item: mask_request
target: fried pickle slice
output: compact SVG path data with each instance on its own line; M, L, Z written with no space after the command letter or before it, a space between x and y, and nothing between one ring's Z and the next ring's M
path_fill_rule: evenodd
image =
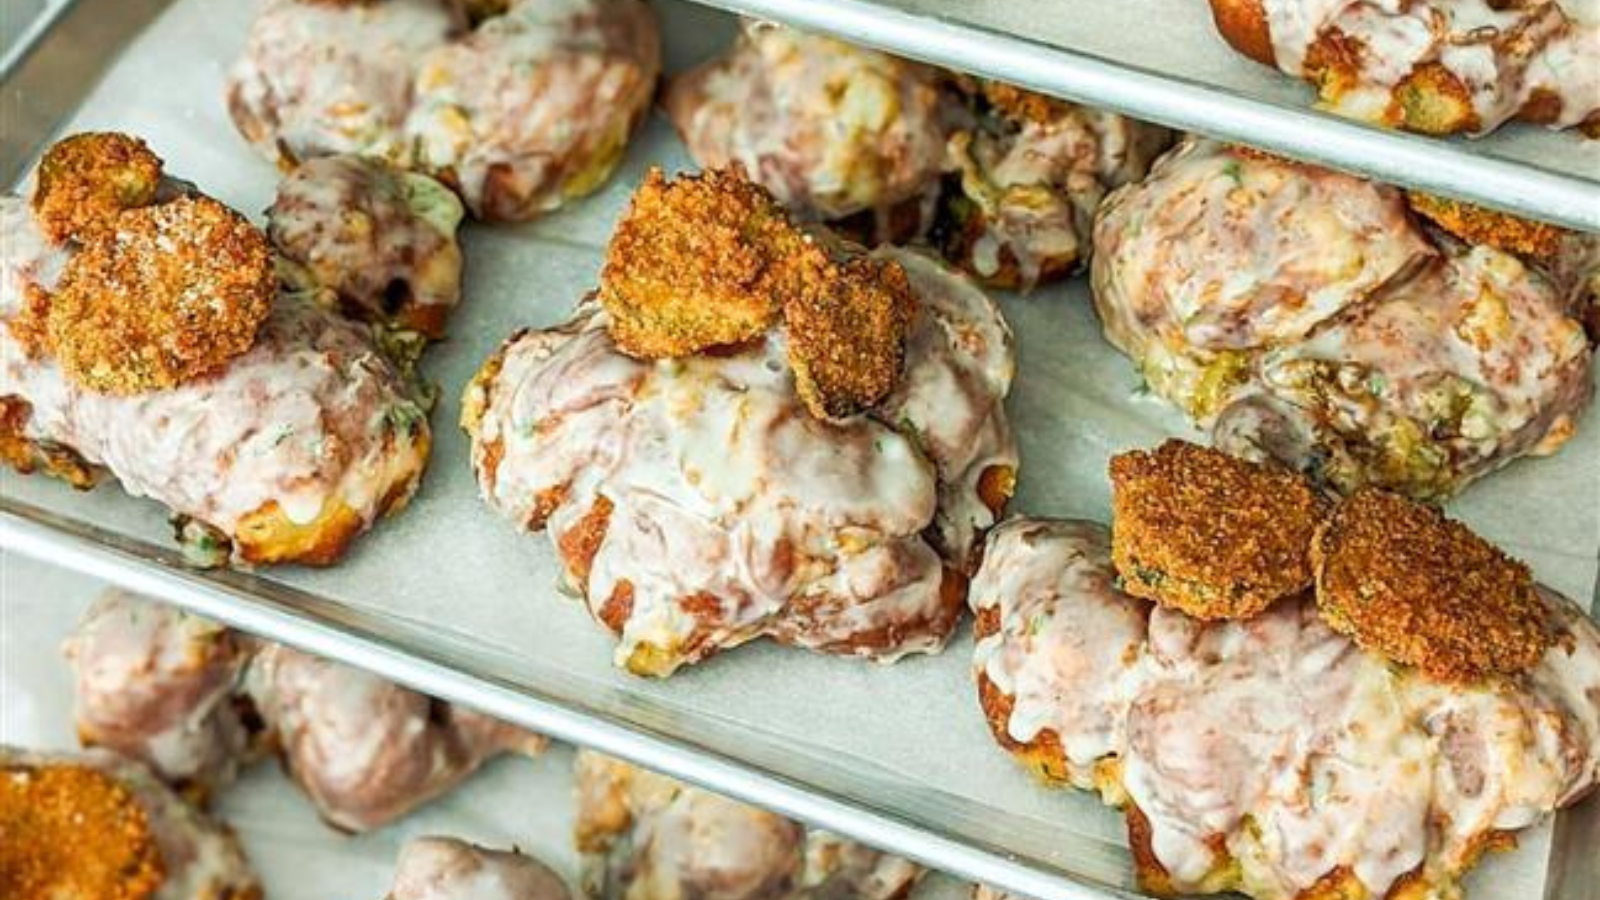
M130 790L111 776L91 767L67 763L39 766L7 766L0 773L0 896L65 900L142 900L153 897L166 879L164 865L146 813Z
M862 412L882 401L894 389L904 364L905 345L917 307L904 268L894 261L862 256L828 266L822 277L784 300L788 358L795 377L796 390L809 412L819 419L842 419Z
M1126 592L1206 620L1251 618L1281 599L1304 591L1313 581L1309 549L1314 532L1327 513L1327 502L1307 478L1283 468L1253 464L1185 441L1169 440L1153 452L1133 451L1113 456L1110 465L1113 507L1112 556Z
M1528 567L1434 508L1370 487L1347 498L1317 531L1312 548L1318 610L1329 625L1364 648L1418 669L1434 680L1458 683L1525 672L1537 664L1558 637L1538 596Z
M1431 221L1444 230L1471 244L1485 244L1506 252L1547 260L1555 256L1567 231L1557 226L1523 218L1461 201L1413 190L1407 192L1407 201L1413 211Z
M668 181L659 168L649 171L610 240L600 281L599 300L610 316L610 333L621 350L640 359L678 358L711 348L749 342L763 335L776 321L786 297L800 290L811 273L826 266L826 256L790 219L771 194L741 175L721 169Z
M233 210L205 196L187 196L162 204L119 212L113 227L96 232L66 266L48 310L48 343L69 377L92 390L115 394L130 394L173 387L208 372L249 349L269 311L277 286L266 236Z
M163 162L142 140L119 132L88 133L69 136L47 149L38 166L32 204L37 222L47 238L56 243L85 237L108 226L122 210L146 206L155 200L161 182Z

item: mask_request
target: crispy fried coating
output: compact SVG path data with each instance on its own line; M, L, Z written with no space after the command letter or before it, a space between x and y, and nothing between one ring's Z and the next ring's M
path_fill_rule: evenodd
M0 772L0 896L11 898L48 898L52 900L143 900L156 894L166 877L163 862L144 810L130 790L110 776L86 765L60 765L9 767Z
M49 147L39 163L32 205L40 228L51 241L58 243L74 238L79 239L110 224L121 210L148 205L155 199L162 177L162 162L142 140L122 133L82 133L68 137Z
M1548 260L1555 256L1567 231L1557 226L1530 220L1456 200L1413 190L1407 192L1407 200L1412 210L1469 244L1485 244L1507 252Z
M187 196L159 205L119 213L114 227L98 232L68 263L49 308L48 329L51 347L69 377L90 389L113 394L129 394L172 387L203 374L247 350L268 313L277 287L268 244L263 233L225 205L204 196Z
M1072 103L1053 97L1029 91L1011 84L997 81L984 81L982 88L983 96L992 107L1005 117L1020 122L1030 122L1045 124L1058 120L1073 109Z
M1327 513L1327 502L1305 477L1282 468L1254 464L1187 442L1170 439L1153 452L1134 451L1113 456L1110 465L1113 501L1112 556L1126 592L1207 620L1251 618L1279 600L1303 591L1313 583L1309 550L1313 533Z
M858 257L828 266L822 273L823 277L784 299L788 358L795 377L797 392L810 413L819 419L839 419L858 414L882 401L896 385L904 362L904 346L917 308L905 270L895 261Z
M1517 674L1535 666L1558 637L1536 593L1529 568L1434 508L1370 487L1347 498L1316 532L1311 554L1316 578L1316 601L1323 618L1336 630L1353 638L1361 647L1422 670L1425 675L1443 682L1467 682L1491 676Z
M826 266L826 257L791 221L772 195L741 175L723 169L678 177L669 182L658 168L650 170L609 243L598 298L611 317L610 334L624 352L643 359L682 357L705 349L750 341L764 334L776 321L785 297L801 289L809 272Z

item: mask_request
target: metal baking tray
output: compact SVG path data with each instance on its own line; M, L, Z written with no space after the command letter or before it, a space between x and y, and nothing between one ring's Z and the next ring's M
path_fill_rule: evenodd
M361 834L347 834L325 823L277 765L259 763L212 800L212 812L234 830L261 878L269 900L327 900L331 898L375 898L390 885L398 852L403 842L420 835L449 835L496 848L518 847L550 865L570 885L577 884L582 863L572 840L577 801L570 746L555 744L535 759L506 758L490 763L460 785L389 826ZM105 584L70 571L0 552L0 697L0 743L33 749L71 751L79 746L73 715L73 676L61 651L62 642ZM967 900L967 886L953 878L931 874L920 881L909 900Z
M359 542L349 558L333 569L199 572L186 568L170 541L163 509L125 496L113 482L83 494L45 478L0 474L0 546L178 602L213 618L370 669L414 687L713 788L964 876L1044 900L1134 896L1121 818L1084 793L1044 790L993 744L977 707L970 672L971 637L959 633L945 653L884 667L761 644L746 646L661 682L637 679L611 667L611 641L579 605L557 594L555 560L544 538L520 535L478 501L457 419L459 391L479 363L516 327L559 322L594 280L613 221L648 164L685 168L690 163L665 121L651 119L615 179L590 200L529 226L467 228L467 297L447 341L429 351L424 370L444 387L432 464L415 503ZM82 104L18 139L34 147L62 129L119 128L140 132L182 174L244 211L266 207L277 175L234 134L222 107L220 79L241 42L253 6L228 0L180 0L109 53L82 56L71 31L49 31L18 71L46 65ZM1025 459L1015 508L1037 514L1107 517L1106 459L1114 452L1193 432L1166 406L1141 397L1135 368L1103 341L1080 278L1024 297L999 297L1019 339L1020 375L1009 405ZM1451 510L1531 563L1543 581L1587 603L1595 596L1600 565L1600 420L1590 416L1562 454L1514 464L1466 493ZM1591 848L1600 832L1600 803L1591 802L1524 836L1522 851L1490 859L1475 879L1481 897L1576 897L1600 880ZM698 6L662 3L670 67L679 67L723 45L734 29L730 16ZM81 0L59 21L88 23L125 0Z
M1312 90L1299 81L1235 53L1215 31L1206 0L719 0L704 0L712 5L751 16L786 22L937 64L1017 83L1037 90L1179 128L1263 148L1392 182L1458 197L1584 230L1600 231L1600 143L1576 133L1512 124L1482 139L1439 139L1379 129L1311 109ZM1600 47L1587 62L1600 67Z

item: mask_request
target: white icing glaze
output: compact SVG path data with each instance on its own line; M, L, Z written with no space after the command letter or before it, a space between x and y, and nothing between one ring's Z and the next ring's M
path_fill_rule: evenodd
M704 168L737 165L795 211L819 218L834 219L865 210L883 210L916 197L940 175L950 109L937 87L935 70L869 49L767 23L748 23L735 47L726 55L675 78L669 86L666 105L693 158Z
M999 630L975 642L975 668L1013 702L1006 726L1011 740L1028 743L1047 730L1059 738L1071 781L1081 788L1093 788L1093 763L1116 752L1124 743L1122 711L1143 674L1139 667L1148 614L1147 605L1129 598L1116 589L1105 530L1090 523L1012 519L991 532L985 559L969 589L969 601L975 613L993 612Z
M812 419L798 401L780 333L741 353L644 363L625 356L610 342L603 315L588 309L562 328L516 335L498 355L499 370L466 401L485 410L473 429L473 458L485 500L522 526L548 528L558 548L603 498L612 511L583 587L592 613L617 628L612 597L632 593L621 619L617 663L660 674L762 634L816 649L889 657L941 647L955 621L940 591L946 564L964 569L977 533L993 519L976 492L982 471L994 465L1015 467L1017 457L1002 406L1014 369L1010 334L994 305L971 284L923 257L886 249L905 266L921 304L900 386L873 414L835 425ZM923 535L931 529L943 559Z
M1423 496L1445 495L1518 454L1551 452L1569 436L1590 395L1591 352L1561 293L1542 273L1485 246L1468 251L1415 225L1398 190L1325 170L1190 140L1156 163L1149 180L1117 190L1102 208L1096 224L1092 279L1095 301L1108 339L1136 360L1152 390L1180 406L1233 453L1274 456L1347 489L1372 481Z
M1075 783L1089 784L1084 765L1119 759L1119 784L1094 783L1110 802L1133 802L1149 821L1152 849L1180 892L1238 889L1261 900L1293 898L1336 869L1348 870L1376 897L1413 869L1444 896L1474 858L1478 844L1496 830L1525 828L1600 783L1600 629L1567 601L1546 590L1551 614L1567 624L1573 640L1553 648L1530 674L1499 684L1443 686L1361 650L1323 624L1310 600L1288 599L1251 621L1203 623L1116 592L1103 527L1081 522L1014 520L994 529L970 597L975 611L999 610L999 632L977 644L976 667L1016 700L1006 730L1021 741L1049 726L1061 738ZM1219 883L1219 847L1237 862L1236 876Z
M48 766L77 765L99 770L125 786L143 811L166 875L151 900L189 900L256 896L261 887L231 830L208 818L151 775L144 765L105 750L90 750L79 754L41 753L0 745L0 778L27 778L27 770Z
M387 0L381 3L336 4L285 0L267 0L228 82L230 108L240 129L268 156L307 157L344 152L379 156L401 166L435 173L458 189L470 210L482 218L520 220L556 208L568 197L590 191L612 170L630 133L647 109L659 68L659 40L653 13L637 0L512 0L509 10L469 31L455 3L442 0Z
M245 690L276 739L290 771L327 820L347 830L363 831L386 824L457 784L488 759L507 751L535 752L543 746L543 739L466 710L456 709L362 671L271 643L255 654L246 673Z
M230 700L245 656L225 628L165 604L151 603L114 588L97 599L71 634L63 648L75 672L76 717L80 738L143 761L163 780L213 788L231 781L248 737Z
M714 897L720 900L882 900L902 896L923 874L914 864L821 831L810 830L776 815L588 751L580 751L574 764L579 786L579 829L587 893L598 900L680 900L691 897Z
M17 397L31 405L26 436L67 446L91 463L108 468L130 494L153 499L233 536L241 518L274 502L292 523L312 522L333 500L342 501L368 525L377 517L384 498L404 473L420 472L428 425L404 380L376 349L367 330L294 295L280 295L251 348L217 372L170 389L128 396L93 393L68 380L51 358L30 359L7 329L0 328L0 397ZM59 272L60 254L39 239L23 199L0 197L0 240L5 260L0 268L10 301L19 279ZM55 286L50 280L33 282L48 290ZM31 251L49 254L43 259L26 255Z
M437 0L387 0L377 3L321 3L298 0L265 0L251 28L244 49L229 74L227 90L231 109L243 132L269 157L277 158L281 140L297 158L344 152L373 155L400 162L409 154L402 128L412 103L415 66L424 53L453 36L462 27L451 5Z
M1307 50L1320 39L1336 38L1356 44L1357 83L1330 102L1332 110L1372 121L1395 122L1396 89L1420 67L1438 63L1466 88L1477 120L1473 131L1485 134L1516 115L1529 101L1541 96L1553 97L1557 106L1551 127L1564 128L1583 123L1600 113L1600 4L1592 0L1535 0L1507 5L1487 0L1261 0L1278 67L1289 74L1304 75Z
M416 151L416 164L428 170L450 173L474 214L490 219L522 219L557 208L567 197L591 190L615 164L631 131L648 107L660 67L658 30L650 8L634 0L513 0L509 12L488 21L463 39L433 49L418 63L415 105L404 128Z
M978 276L993 277L1000 271L1004 253L1017 263L1023 289L1034 287L1049 266L1071 265L1089 254L1087 244L1094 213L1107 191L1142 176L1168 136L1167 130L1110 113L1064 105L1064 112L1047 122L1027 120L1019 124L958 130L951 136L947 150L950 167L960 172L963 195L976 206L982 229L971 250L971 263Z
M424 836L409 840L402 848L398 859L394 884L385 900L568 900L570 894L558 876L540 861L521 853L491 850L448 837Z
M455 234L464 213L460 202L447 188L427 176L395 170L375 159L344 155L306 159L280 183L274 204L267 212L269 237L280 253L305 267L317 285L332 291L371 321L391 321L408 306L453 308L460 299L462 256ZM392 296L396 285L403 286L402 297Z

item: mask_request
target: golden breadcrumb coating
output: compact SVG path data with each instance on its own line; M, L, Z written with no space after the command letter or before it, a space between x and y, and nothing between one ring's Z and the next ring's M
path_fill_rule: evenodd
M1544 259L1555 256L1567 231L1557 226L1530 220L1456 200L1413 190L1407 192L1407 200L1413 210L1457 237L1471 244L1487 245L1503 251Z
M22 303L17 311L4 323L7 330L18 343L28 359L39 359L49 354L48 318L52 295L35 283L29 282L23 286L21 294Z
M800 289L806 270L825 266L825 256L791 221L772 195L739 174L719 170L667 180L659 169L650 170L610 240L598 297L611 317L610 331L620 350L645 360L685 356L705 349L756 340L777 320L784 297Z
M50 346L70 378L93 390L122 395L169 388L206 373L247 350L268 313L277 287L268 244L263 233L225 205L204 196L187 196L160 205L124 211L117 216L114 226L97 233L67 264L48 313Z
M162 161L138 138L119 133L82 133L60 140L46 151L38 166L32 204L38 225L49 240L58 243L74 238L80 239L109 224L121 210L148 205L155 199L162 177Z
M108 774L86 766L63 764L37 767L10 767L0 770L0 897L48 900L141 900L154 896L165 879L164 866L144 810L131 792Z
M656 168L643 181L610 241L598 296L610 317L609 331L620 350L642 359L672 358L760 339L783 316L787 321L788 353L800 397L814 417L834 419L856 414L884 399L897 382L915 306L907 276L900 264L865 257L849 248L826 248L796 225L769 192L735 170L714 170L669 180Z
M784 299L788 356L800 398L814 417L835 420L860 413L882 401L893 390L903 368L905 343L917 308L905 270L898 262L859 257L828 266L827 277Z
M995 81L985 81L982 86L983 96L994 109L1007 118L1014 121L1047 124L1060 119L1074 108L1071 103L1054 97L1029 91L1011 84Z
M1313 583L1309 551L1314 531L1327 514L1328 502L1305 477L1280 467L1248 463L1216 450L1171 439L1152 452L1134 451L1113 456L1110 465L1113 509L1112 556L1127 593L1166 605L1203 620L1252 618L1278 600L1302 592Z
M1533 668L1557 639L1526 565L1509 557L1461 523L1445 518L1438 510L1391 493L1369 488L1359 491L1343 502L1318 530L1312 548L1318 610L1332 628L1353 638L1360 646L1401 663L1416 666L1434 680L1465 683L1493 675L1512 675Z

